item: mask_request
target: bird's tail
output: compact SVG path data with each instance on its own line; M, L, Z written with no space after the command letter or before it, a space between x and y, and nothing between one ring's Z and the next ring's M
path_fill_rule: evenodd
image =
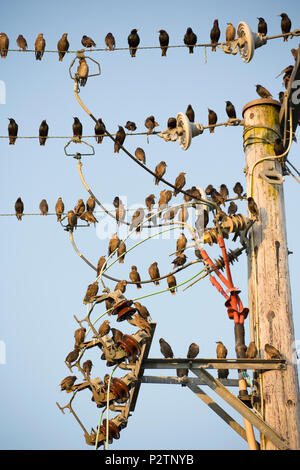
M216 51L216 46L212 46L212 51Z
M194 47L193 46L189 46L189 53L193 53L194 51L193 52Z
M160 55L164 56L167 56L167 49L166 48L162 48L162 54Z
M119 147L118 143L115 143L114 148L114 153L119 153L119 151L120 147Z
M214 127L212 128L210 128L210 133L214 133Z
M59 221L60 223L61 219L61 215L59 214L57 214L57 221Z
M160 284L159 281L154 281L155 286L156 285L159 285Z
M136 55L136 49L130 49L130 53L132 57L135 57Z
M22 219L22 215L17 214L17 218L20 222Z
M137 288L140 289L142 288L142 285L140 284L136 284Z

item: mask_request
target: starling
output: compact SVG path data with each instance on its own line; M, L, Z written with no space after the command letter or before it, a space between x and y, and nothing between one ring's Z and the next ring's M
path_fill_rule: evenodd
M67 391L71 391L74 384L77 379L77 377L75 376L67 376L61 381L60 385L61 387L61 391L65 390Z
M265 351L267 354L271 359L282 359L282 355L275 347L270 344L265 344L265 348L264 346Z
M85 35L83 35L81 42L84 47L87 48L96 47L96 43L93 40L93 39Z
M150 316L148 309L143 305L142 306L139 302L135 302L134 305L138 311L138 312L142 318L146 319L147 321Z
M15 204L15 211L17 219L20 221L22 220L22 216L24 211L24 205L22 200L20 196L16 201Z
M155 203L155 196L154 194L150 194L147 198L146 196L145 202L146 206L150 212L152 209L152 207Z
M214 188L213 188L210 194L212 201L216 204L220 206L221 204L225 205L224 199L222 195Z
M242 198L243 188L241 184L239 183L241 182L237 182L234 187L233 190L236 195L240 198Z
M16 41L17 45L21 50L26 51L27 47L27 42L25 38L20 34L17 39Z
M90 375L93 364L91 360L88 360L83 363L82 368L85 374L89 377Z
M199 190L199 189L194 186L193 186L190 191L193 198L193 199L200 200L202 199L201 194Z
M227 379L227 378L229 374L229 370L227 369L218 369L218 379Z
M75 344L75 348L77 346L80 346L84 341L86 332L86 328L82 327L74 331Z
M231 201L228 209L228 215L231 216L235 215L238 209L237 205L233 202L235 201Z
M113 341L116 343L117 343L121 341L122 341L123 335L123 333L119 330L115 328L111 328L112 336Z
M144 150L142 148L138 147L137 149L136 147L135 154L136 158L142 162L144 164L146 163L146 159Z
M133 230L135 227L136 232L140 232L141 230L141 225L143 221L145 213L143 208L140 208L136 210L132 217L131 225L130 226L130 230Z
M115 208L118 208L120 204L121 203L122 203L119 197L117 195L114 199L113 204Z
M168 130L171 130L176 128L177 126L177 121L175 117L171 117L169 118L168 119L167 124Z
M284 152L284 148L282 140L279 136L278 138L276 138L274 145L274 151L276 156L282 155Z
M176 369L176 371L177 377L181 378L183 377L187 377L188 375L188 369L183 368L180 368Z
M152 263L148 269L148 270L150 277L155 285L159 285L159 280L158 280L160 277L160 273L158 268L158 264L159 263L156 262Z
M114 233L111 238L109 242L108 251L108 255L110 255L115 251L116 251L119 246L120 242L120 240L117 235L118 234Z
M216 44L218 43L220 36L220 31L218 21L218 19L215 19L213 25L213 26L210 32L210 36L212 47L212 51L216 51Z
M280 91L278 95L280 103L281 103L281 106L283 104L284 96L284 92L282 91Z
M105 256L101 256L98 261L97 266L97 277L99 276L102 268L106 261Z
M128 320L128 324L129 323L135 326L136 326L141 329L146 331L146 332L149 336L151 333L151 327L148 322L148 321L143 318L142 318L137 312L132 318Z
M78 348L76 348L68 354L65 360L65 362L69 364L71 367L71 364L77 360L79 355L80 349Z
M96 296L98 292L99 286L97 281L95 281L95 282L89 285L86 292L83 302L85 304L92 302L92 299Z
M79 77L79 82L80 86L85 86L87 81L89 72L89 68L85 58L80 58L79 60L79 64L77 69L77 73Z
M174 266L174 268L177 267L183 266L185 263L187 259L184 253L182 253L176 257L172 262L172 263Z
M74 208L74 211L75 213L78 217L82 215L85 211L85 205L82 199L79 199L77 204Z
M8 132L9 140L9 145L14 145L17 137L18 131L18 125L13 118L9 118Z
M64 204L61 197L59 197L56 203L55 208L57 219L57 221L61 221L61 217L64 211Z
M39 141L41 146L44 146L47 139L49 127L46 121L47 120L43 120L40 125L39 130Z
M257 348L254 341L251 341L248 346L247 350L246 351L246 358L250 358L250 359L258 357L257 356Z
M229 193L227 186L225 184L221 184L220 189L220 191L219 191L224 201L226 201L228 197Z
M272 97L272 96L268 90L262 86L258 84L254 86L256 86L256 91L261 98L268 98Z
M181 208L179 212L178 219L181 222L185 222L187 221L189 217L189 213L186 207L185 206L181 206Z
M226 358L227 356L227 349L221 341L218 341L216 350L217 358Z
M117 209L116 210L116 219L118 223L119 227L122 222L123 222L125 218L126 212L125 208L122 202L121 201Z
M123 144L125 140L126 136L125 132L123 127L119 125L118 128L118 130L115 137L114 152L115 153L119 153L120 148Z
M167 165L166 164L164 161L162 161L156 166L155 171L155 185L158 185L160 180L163 176L165 173Z
M121 242L118 248L117 252L117 256L119 259L119 263L123 264L124 262L125 255L126 251L126 246L124 242Z
M114 291L120 290L123 293L121 294L125 293L127 284L127 281L126 280L122 280L118 282L115 287Z
M185 236L182 232L177 240L177 246L176 244L177 251L177 255L183 253L186 247L187 242L187 238Z
M226 42L230 42L235 40L235 36L236 32L235 27L231 24L233 23L227 23L228 27L227 25L225 36L226 38Z
M160 192L160 197L158 203L158 208L159 212L158 215L161 216L161 210L166 208L168 204L167 203L167 197L165 189Z
M189 47L189 53L193 53L194 51L194 47L197 42L197 37L195 33L193 31L191 27L188 27L184 36L184 44Z
M300 48L300 44L297 49L292 48L291 51L291 52L293 56L295 61L297 60L298 55Z
M259 215L258 208L256 203L252 197L248 197L247 199L248 203L248 209L252 216L253 215L257 221L259 219Z
M40 33L36 39L35 44L35 54L36 60L41 60L43 56L45 48L46 43L42 33Z
M155 121L155 119L153 115L152 115L148 117L147 117L145 121L145 126L148 130L148 134L154 133L153 132L154 128L160 125Z
M128 120L125 126L125 128L129 131L134 132L137 128L135 122L129 121Z
M90 196L87 201L86 203L86 207L87 211L92 212L94 211L95 207L95 199L91 196Z
M69 42L67 38L67 33L64 33L57 43L57 48L59 57L59 61L62 61L65 55L69 48Z
M47 215L48 211L48 205L46 200L44 198L40 203L39 207L42 215Z
M138 29L133 29L129 35L128 38L128 44L130 49L130 53L132 57L135 57L136 55L137 48L140 42L140 39L138 34L137 33Z
M172 198L172 192L171 190L166 190L165 192L166 200L167 204Z
M185 113L189 120L189 121L193 123L195 120L195 114L193 109L191 105L192 104L189 104L186 110L186 113Z
M175 295L176 293L176 289L177 283L176 279L174 275L169 275L167 278L167 283L169 288L172 295Z
M102 143L103 137L105 134L106 128L105 130L105 125L102 120L103 119L99 118L96 123L94 129L96 142L98 143Z
M160 346L160 350L162 354L165 358L173 358L174 356L171 346L162 338L159 339Z
M9 40L8 36L4 33L2 33L4 32L0 33L0 50L1 56L2 58L6 58L8 52L9 44Z
M87 211L85 211L80 215L80 219L86 221L90 226L90 223L93 223L94 225L99 222L98 221L91 212Z
M191 343L188 350L187 357L187 358L191 359L195 359L199 353L199 346L195 343Z
M206 188L205 191L206 195L209 195L207 196L211 195L211 193L214 188L210 183Z
M229 101L226 101L226 112L230 120L231 119L236 119L236 113L234 105Z
M174 196L178 196L177 195L184 186L186 183L185 177L185 173L184 172L180 172L175 181L174 185L176 189L174 191Z
M164 213L163 218L165 221L166 223L169 220L173 220L175 217L178 211L178 207L174 207L176 208L171 208L167 211Z
M291 21L287 14L285 13L283 13L278 16L281 16L281 26L282 34L289 33L291 29ZM288 35L283 37L283 41L288 41Z
M259 20L258 27L258 33L262 35L262 36L266 36L267 34L267 24L264 19L265 18L260 17L256 18Z
M185 190L187 191L185 192L189 194L184 194L183 197L185 202L189 202L192 201L193 198L192 191L191 189L187 189L189 190Z
M79 141L80 143L82 136L83 128L81 123L78 117L74 117L74 122L72 126L73 132L73 136L74 140Z
M73 210L69 210L67 214L68 218L68 224L70 229L73 230L77 225L77 217Z
M102 337L106 335L110 332L110 328L109 321L107 320L105 320L100 326L98 331L100 336Z
M105 39L105 43L109 50L112 51L115 49L115 39L112 33L110 32L106 35Z
M217 115L213 110L209 109L208 109L208 124L211 125L216 124L217 122ZM210 133L214 133L214 127L211 127L210 129Z
M162 53L161 55L164 56L166 56L169 43L169 36L167 32L165 30L161 29L162 30L158 30L159 36L159 40Z

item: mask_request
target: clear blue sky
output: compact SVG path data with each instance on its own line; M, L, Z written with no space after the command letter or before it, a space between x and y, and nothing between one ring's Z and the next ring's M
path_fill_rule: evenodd
M82 301L87 285L94 281L95 274L73 251L66 233L53 217L27 216L19 223L15 217L1 217L2 251L2 282L0 338L6 345L6 365L0 365L1 388L0 395L0 448L5 449L87 449L82 431L68 412L63 416L54 402L65 404L70 396L60 392L59 382L70 373L63 360L73 347L73 334L78 325L72 315L82 318L86 313ZM129 119L135 121L139 131L144 130L144 119L153 113L163 131L168 119L192 104L198 121L207 124L207 107L216 110L220 121L225 120L225 100L232 100L240 117L243 105L257 97L254 85L261 82L275 97L282 88L281 79L274 77L293 60L289 49L298 46L298 39L285 43L278 39L257 50L251 63L245 65L240 58L208 50L206 63L203 49L198 48L192 56L185 48L170 49L165 59L158 50L139 50L134 60L127 51L108 53L93 53L92 57L100 61L103 76L90 79L81 93L82 98L94 115L102 118L112 134ZM71 50L81 49L82 34L92 36L99 47L104 47L104 37L108 31L114 33L118 47L126 47L128 34L132 28L139 28L141 46L158 45L158 29L167 29L171 44L181 44L188 25L193 28L201 42L209 42L209 33L214 19L218 17L223 39L227 22L246 21L256 32L258 15L264 17L268 23L270 34L280 34L280 19L277 15L284 11L292 18L292 29L300 27L299 5L292 0L243 3L237 1L208 3L192 0L186 4L178 1L88 2L27 2L2 0L0 30L8 33L11 48L16 48L15 40L21 32L26 38L31 49L38 33L43 32L48 49L54 50L62 33L67 32ZM247 445L187 389L172 385L142 385L135 413L110 449L247 449ZM45 54L41 62L35 60L34 54L10 52L5 60L0 59L0 78L7 86L6 105L0 105L0 135L7 135L8 117L13 117L19 125L19 136L36 136L42 119L47 119L50 135L70 136L74 116L78 116L83 124L85 134L93 134L93 123L76 102L67 68L74 56L67 55L61 64L56 54ZM65 139L49 140L43 149L36 140L18 140L15 146L9 146L7 139L0 139L1 163L1 185L0 213L13 212L16 199L21 195L27 212L39 212L39 202L46 197L52 213L57 199L61 195L67 209L72 209L80 197L86 200L88 196L79 179L75 160L64 155ZM163 337L172 345L175 355L184 357L190 342L198 342L201 357L215 357L216 340L222 340L228 349L228 357L235 357L233 323L227 317L222 298L206 279L191 288L172 297L168 292L144 301L157 325L150 357L160 357L158 338ZM167 179L173 182L180 171L186 171L187 187L226 184L231 189L237 180L245 186L242 128L218 128L214 134L205 133L195 139L187 152L183 152L177 143L167 143L153 136L147 144L145 136L127 138L126 146L132 153L138 145L145 149L148 166L153 169L161 159L167 162ZM106 138L104 144L95 146L97 155L84 161L84 171L88 183L102 202L109 207L116 195L126 197L130 206L144 204L145 197L154 191L153 178L123 154L114 155L112 142ZM296 337L300 339L299 306L299 224L298 185L291 177L286 177L285 189L289 249L294 253L289 257ZM128 254L125 265L114 265L111 274L126 279L132 264L136 264L143 279L148 276L148 266L158 259L161 274L169 272L171 267L169 254L175 250L175 239L153 240ZM76 241L80 250L94 263L107 251L108 240L99 239L95 228L76 231ZM98 424L99 411L83 392L74 406L88 430ZM242 290L242 300L247 306L247 263L245 256L233 268L233 278ZM94 363L93 375L103 377L107 370L95 353L90 353ZM179 283L197 272L198 265L176 276ZM293 144L289 157L297 166L297 145ZM140 293L135 287L128 287L126 294L130 299ZM145 294L156 290L152 284L141 290ZM216 248L208 248L212 258L220 255ZM157 196L164 186L160 185L154 189ZM247 321L246 326L246 342L250 341ZM187 251L188 260L194 259L192 251ZM129 333L135 331L132 327L123 325ZM224 406L227 411L240 421L236 414ZM244 202L239 209L246 214Z

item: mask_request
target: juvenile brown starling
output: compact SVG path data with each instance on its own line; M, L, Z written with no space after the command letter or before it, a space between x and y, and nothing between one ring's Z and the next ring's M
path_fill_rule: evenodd
M136 232L140 232L141 231L141 227L140 224L142 224L144 217L145 213L143 208L140 208L136 210L132 217L131 225L130 226L130 230L136 229Z
M235 119L236 117L236 113L235 108L231 102L230 101L226 101L226 112L230 120L231 119Z
M110 332L110 328L109 321L107 320L105 320L100 326L98 331L100 336L102 337L106 335Z
M43 120L40 125L39 130L39 142L41 146L44 146L46 142L48 134L49 127L46 121L47 120Z
M96 222L97 224L98 222L98 221L95 217L92 212L86 211L80 215L80 219L86 221L88 224L93 223L95 227Z
M282 355L275 347L270 344L265 344L265 346L264 348L266 353L270 358L271 359L282 359Z
M45 40L43 37L43 33L40 33L36 39L35 44L35 54L36 60L41 60L43 56L46 44Z
M159 280L154 280L160 278L160 273L158 268L158 264L159 263L155 262L153 263L152 263L148 269L148 270L150 277L155 285L159 285Z
M191 27L188 27L184 36L184 44L189 47L189 53L193 53L194 51L194 47L197 42L197 37L195 33L193 31Z
M135 122L129 121L128 120L125 126L125 128L129 131L134 132L137 128Z
M78 359L79 354L80 350L79 348L76 348L68 354L65 360L65 362L69 364L70 365Z
M75 346L80 346L84 341L86 332L86 328L82 327L75 330L74 334L75 342Z
M284 152L284 148L282 140L279 136L278 138L276 138L274 145L274 151L277 156L282 155Z
M247 199L248 203L248 209L252 216L254 216L257 221L259 218L259 213L258 208L256 203L252 197L248 197Z
M212 191L214 188L210 183L206 188L205 191L206 194L209 195L210 195Z
M167 122L167 126L169 130L175 129L177 126L177 121L175 117L170 117Z
M118 128L118 130L115 137L114 152L115 153L119 153L120 148L123 144L125 140L126 136L125 132L123 127L119 125Z
M4 34L3 32L1 33L0 34L0 50L1 56L2 58L6 58L8 52L9 44L9 39L5 32Z
M217 358L226 358L227 356L227 349L221 341L218 341L216 350Z
M62 61L65 55L69 48L69 42L67 38L67 33L64 33L57 43L57 48L59 57L59 61Z
M216 51L216 44L218 43L220 36L220 31L218 21L218 19L215 19L210 34L211 44L213 45L212 47L212 51Z
M172 263L174 266L174 268L177 267L183 266L186 262L187 258L184 253L182 253L176 257L172 262Z
M85 304L92 302L92 299L97 295L99 288L98 282L96 280L95 282L89 285L86 292L83 302Z
M214 188L213 188L210 194L212 201L216 204L220 206L221 204L225 205L224 200L224 199L220 193Z
M85 35L83 35L81 42L84 47L88 48L92 47L96 47L96 43L93 40L93 39Z
M256 18L259 20L258 27L258 33L262 35L262 36L266 36L267 34L267 24L264 19L265 18L259 17Z
M74 211L77 216L81 216L85 211L85 205L83 201L83 199L79 199L77 204L74 208Z
M235 215L238 209L237 205L233 202L235 201L231 201L228 209L228 215L231 216Z
M85 58L80 58L79 60L79 64L77 69L77 73L79 77L79 82L80 86L85 86L87 81L89 72L89 68Z
M117 343L121 341L122 341L123 335L123 333L119 330L115 328L111 328L112 336L113 341L116 343Z
M82 125L78 117L74 117L74 121L72 127L73 132L73 136L78 142L78 140L81 141L83 129Z
M118 248L120 243L120 239L118 237L116 233L114 233L111 238L109 242L108 251L108 255L112 254Z
M174 356L171 346L162 338L159 339L160 346L160 350L162 354L165 358L173 358Z
M158 215L161 216L161 210L167 207L168 204L167 201L166 191L164 190L163 189L160 193L160 197L158 203L158 207L159 211Z
M155 196L154 194L150 194L147 198L146 196L145 202L146 206L150 212L152 209L152 207L155 203Z
M242 196L243 190L244 192L242 185L241 186L240 182L237 182L234 187L233 190L236 195L237 193L237 195L240 199Z
M135 154L136 158L142 162L144 164L146 163L146 159L144 150L142 148L138 147L137 149L136 147Z
M172 194L173 194L171 190L166 190L165 192L166 202L168 203L172 198Z
M105 134L106 128L105 130L105 125L102 120L103 119L99 118L96 123L94 129L96 142L98 143L102 143L103 139L103 137Z
M48 211L48 205L46 200L44 198L40 203L39 207L42 215L47 215Z
M57 221L61 221L61 217L64 211L64 204L61 197L59 197L57 201L55 206L55 210L57 218Z
M176 244L177 250L177 255L184 252L185 248L186 248L187 240L186 235L185 237L184 233L181 233L178 239L177 240L177 246Z
M195 120L195 113L191 105L192 104L189 104L186 110L186 113L185 113L189 120L189 121L193 123Z
M174 275L169 275L167 278L167 283L169 288L172 295L175 295L176 293L176 289L177 283L176 279Z
M60 384L61 388L61 391L67 390L65 391L71 391L74 384L77 379L77 377L75 376L67 376L62 380Z
M234 41L236 32L235 27L231 24L233 23L227 23L228 27L227 25L225 36L226 36L226 42Z
M24 205L22 200L20 196L16 201L15 204L15 211L17 219L20 221L22 220L22 216L24 211Z
M161 29L162 30L158 30L159 36L159 40L162 53L161 55L164 56L166 56L169 43L169 36L167 32L165 30Z
M138 311L141 317L145 319L147 321L150 316L150 314L148 310L145 306L140 304L139 302L135 302L134 305Z
M209 109L208 110L208 124L211 125L216 124L217 122L217 115L213 110ZM214 133L214 127L211 127L210 129L210 133Z
M177 195L184 186L186 183L185 177L185 173L184 172L180 172L175 181L174 185L176 189L174 191L174 196L178 196Z
M95 207L95 199L91 196L90 196L87 201L86 203L86 207L87 211L92 212L94 211Z
M135 57L136 55L137 48L140 42L140 39L138 34L137 33L138 29L133 29L129 35L128 38L128 43L130 50L131 57Z
M137 313L130 319L128 319L128 323L132 324L132 325L136 326L141 329L146 331L146 332L149 336L151 333L151 327L148 322Z
M102 268L105 262L106 261L105 256L101 256L98 261L97 266L97 277L99 276Z
M126 280L122 280L118 282L115 287L114 291L120 290L123 293L125 293L127 284L127 281Z
M124 262L126 250L126 246L124 242L120 242L120 244L117 251L117 256L119 259L119 263L123 264Z
M9 118L8 132L9 138L9 145L14 145L17 137L18 131L18 126L14 119L13 118Z
M136 287L138 288L142 288L142 285L140 283L140 276L137 270L137 267L133 265L132 267L131 265L131 272L129 273L129 277L132 282L136 283Z
M219 191L224 201L226 201L228 197L229 193L227 186L225 184L221 184L220 189L220 191Z
M77 217L73 210L69 210L67 214L68 220L68 224L70 229L73 230L77 225Z
M248 346L246 352L246 358L256 358L257 356L257 348L254 341L251 341Z
M155 181L155 185L158 185L160 180L163 176L165 173L167 165L166 164L164 161L162 161L156 166L155 170L155 174L156 176Z
M155 121L155 119L153 115L152 115L148 117L147 117L145 121L145 126L148 130L148 134L154 133L153 132L154 128L160 125Z
M258 84L254 86L256 86L256 91L261 98L268 98L272 97L272 96L268 90L262 86Z
M199 348L198 344L194 343L191 343L188 350L187 357L187 358L192 359L196 358L199 353Z
M116 216L116 219L118 223L118 226L120 226L123 221L124 221L126 213L125 207L122 202L120 202L118 207L117 207L115 212Z
M20 34L17 39L17 41L16 39L17 45L21 50L26 51L27 47L27 42L25 38Z
M281 26L282 34L287 33L289 33L291 29L291 21L287 14L285 13L283 13L278 16L281 16ZM290 36L286 35L288 36L284 36L283 41L288 41L288 37Z
M115 49L115 45L116 45L114 36L113 35L110 31L106 36L105 39L105 43L109 50L112 51Z
M83 363L82 368L85 373L89 378L91 371L91 370L93 366L93 364L91 360L88 360Z

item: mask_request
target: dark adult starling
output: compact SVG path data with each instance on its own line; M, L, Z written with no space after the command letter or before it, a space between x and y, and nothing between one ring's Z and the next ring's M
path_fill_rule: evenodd
M129 121L128 120L125 126L125 127L128 131L133 132L137 129L135 122Z
M171 117L169 118L168 119L167 124L168 130L171 130L176 128L177 126L177 121L175 117Z
M229 193L227 186L225 184L221 184L220 189L220 191L219 191L224 201L226 201L228 197Z
M262 36L266 36L267 34L267 24L264 19L265 18L259 17L256 18L259 20L258 27L258 33L262 35Z
M246 352L246 358L250 358L250 359L258 357L257 356L257 348L254 341L251 341L248 346Z
M98 331L100 336L102 337L106 335L110 332L110 328L109 321L107 320L105 320L100 326Z
M137 48L140 42L140 39L138 34L137 33L138 29L133 29L129 35L128 38L128 44L130 49L130 53L132 57L135 57L136 55Z
M248 197L247 199L248 203L248 209L252 216L254 216L257 221L259 219L259 215L258 208L256 203L252 197Z
M115 49L115 45L116 45L114 36L113 35L110 31L106 36L105 39L105 43L109 50L112 51Z
M235 201L231 201L228 209L228 215L231 216L235 215L238 209L237 205L233 202Z
M229 374L229 370L227 369L218 369L218 379L227 379L227 378Z
M43 200L41 201L39 207L42 215L47 215L48 211L48 205L46 200L45 199L41 199Z
M185 113L189 120L189 121L193 123L195 120L195 113L191 105L192 104L189 104L186 110L186 113Z
M69 48L69 42L67 38L67 33L64 33L57 43L57 48L59 57L59 61L62 61L65 55Z
M193 53L194 51L194 47L197 42L197 37L195 33L193 31L191 27L188 27L184 36L184 44L189 47L189 53Z
M177 267L183 266L186 262L187 259L184 253L182 253L176 257L172 262L172 263L174 266L174 268Z
M135 154L136 158L142 162L144 164L146 163L146 159L144 150L142 148L138 147L137 149L136 147Z
M160 125L155 121L155 119L153 115L152 115L148 117L147 117L145 121L145 126L148 130L148 134L154 133L153 132L154 128Z
M217 115L213 110L209 109L208 110L208 124L211 125L216 124L217 122ZM214 127L211 127L210 129L210 133L214 133Z
M210 184L206 187L205 192L208 196L209 196L214 188L213 185Z
M119 259L119 263L123 264L124 262L126 250L126 244L123 242L121 242L118 248L117 252L117 256Z
M74 350L69 353L65 359L65 362L69 364L71 367L71 364L77 360L79 355L80 350L79 348L75 348Z
M278 16L281 16L281 26L282 34L287 33L289 33L291 29L291 21L287 14L285 13L283 13ZM290 36L286 35L288 36L284 36L283 41L288 41L288 37Z
M230 120L231 119L235 119L236 117L236 113L234 105L229 101L226 101L226 112Z
M187 240L186 236L183 234L185 233L181 233L177 240L176 248L177 250L177 255L178 255L184 252L185 248L186 248Z
M74 211L75 213L78 217L82 215L85 211L85 203L84 205L83 199L79 199L77 204L74 208Z
M140 283L140 276L137 270L137 267L133 265L132 267L131 265L131 272L129 273L129 277L131 281L135 283L137 288L142 288L142 285Z
M24 211L24 205L22 200L20 196L16 201L15 204L15 211L17 219L20 221L22 220L22 216Z
M227 356L227 349L221 341L218 341L216 350L217 358L226 358Z
M174 191L174 196L178 196L177 195L184 186L186 183L185 177L185 173L184 172L180 172L175 181L174 185L176 189Z
M93 364L91 360L88 360L83 363L82 368L85 373L89 378L91 371L91 370L93 366Z
M79 82L80 86L85 86L87 81L89 72L89 68L85 58L79 58L79 64L77 69L77 73L79 77Z
M97 224L98 222L98 221L95 217L92 212L86 211L80 215L80 219L86 221L88 224L93 223L95 227L96 222Z
M83 35L81 42L83 46L87 48L96 47L96 43L93 40L93 39L85 35Z
M275 347L270 344L265 344L265 348L264 346L265 351L267 354L271 359L282 359L282 355Z
M77 377L75 376L67 376L62 380L60 384L61 388L61 391L67 390L65 391L71 391L74 384L77 379Z
M95 282L89 285L86 292L83 302L85 304L92 302L92 299L97 295L99 288L98 282L96 280Z
M160 278L160 273L158 268L158 264L159 263L155 262L153 263L152 263L148 269L148 270L150 277L155 285L159 285L159 280L154 280Z
M212 47L212 51L216 51L216 44L218 43L220 36L221 33L220 32L218 21L218 19L215 19L213 25L213 26L210 32L210 36Z
M138 312L142 318L146 319L147 321L150 316L150 314L147 308L143 305L138 302L135 302L134 305L138 311Z
M165 358L173 358L174 356L171 346L162 338L159 339L160 346L160 350L162 354Z
M236 32L235 27L231 24L233 23L227 23L226 33L225 34L226 42L230 42L235 40L235 36Z
M123 293L125 293L127 284L127 281L126 280L122 280L118 282L115 287L114 291L120 290Z
M115 251L116 251L119 246L120 242L120 240L117 235L118 234L114 233L111 238L109 242L108 251L108 255L110 255Z
M169 275L167 278L167 283L169 288L172 295L175 295L176 293L176 289L177 283L176 279L174 275Z
M57 218L57 221L61 221L61 217L64 212L64 204L61 197L59 197L57 201L55 206L55 210Z
M27 42L25 38L20 34L17 39L16 41L17 45L21 50L26 51L27 47Z
M4 33L2 33L4 32L0 33L0 50L1 56L2 58L6 58L8 52L9 44L9 40L8 36Z
M91 196L90 196L87 201L86 203L86 207L87 211L92 212L94 211L95 207L95 199Z
M240 198L242 198L242 194L244 190L243 189L242 184L241 186L240 182L237 182L234 187L233 190L236 195Z
M44 146L46 142L48 134L49 128L48 124L47 124L46 120L43 120L40 125L39 130L39 141L41 146Z
M73 136L77 141L81 141L83 129L82 124L78 118L79 117L74 117L74 121L72 127L73 132Z
M35 54L36 60L41 60L43 56L46 44L45 40L43 37L43 33L40 33L36 39L35 44Z
M97 266L97 277L99 276L102 268L106 260L105 256L101 256L98 261Z
M261 98L268 98L272 97L272 96L268 90L262 86L258 84L254 86L256 86L256 91Z
M284 152L284 148L282 140L279 136L278 138L276 138L274 145L274 151L277 156L282 155Z
M281 90L278 95L280 103L281 103L281 106L283 104L284 94L283 90L282 92Z
M113 204L115 208L118 208L121 202L122 202L118 196L116 196L113 201Z
M9 139L9 143L10 145L14 145L17 137L18 131L18 125L13 118L9 118L8 133Z
M130 230L136 229L136 232L140 232L141 231L141 227L140 225L143 221L145 213L144 209L142 208L140 208L136 210L132 217L130 228Z
M77 225L77 217L73 210L69 210L67 214L68 220L68 225L71 230L73 230Z
M114 152L115 153L119 153L120 148L123 144L125 140L126 136L125 132L123 127L119 125L118 128L118 130L115 137Z
M94 129L96 142L98 143L102 143L103 137L105 134L105 125L102 120L103 119L99 118L96 123Z
M167 32L165 30L161 29L162 30L158 30L159 36L159 40L162 53L161 55L164 56L166 56L169 43L169 36Z
M123 333L119 330L115 328L111 328L112 336L113 341L116 343L117 343L121 341L122 341L123 335Z
M163 176L165 173L167 165L166 164L164 161L162 161L156 166L155 170L155 174L156 176L155 181L155 185L158 185L160 180Z
M191 359L195 359L199 353L199 348L198 344L194 343L191 343L188 350L187 354L187 358Z
M220 206L221 204L225 205L225 202L223 196L214 188L213 188L210 194L212 201L216 204Z
M150 194L147 198L146 196L145 202L146 206L147 207L149 211L151 211L153 206L155 203L155 196L154 194Z
M75 346L80 346L84 341L86 332L86 328L82 327L75 330L74 334L75 342Z

